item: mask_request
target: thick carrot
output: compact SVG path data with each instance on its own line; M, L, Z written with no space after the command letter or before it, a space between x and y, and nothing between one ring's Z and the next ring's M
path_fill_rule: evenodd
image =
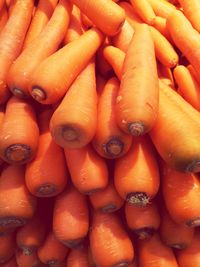
M132 146L126 155L116 160L115 166L114 183L117 190L120 196L128 202L133 205L140 206L145 206L154 198L158 191L160 182L159 172L154 149L147 135L142 137L139 137L134 140Z
M125 207L125 215L127 224L130 229L136 234L139 239L143 239L150 238L158 229L160 225L160 215L155 201L149 204L144 207L140 207L132 205L126 202Z
M11 14L6 24L1 32L0 37L0 94L0 103L4 103L8 99L9 91L6 82L7 73L12 63L16 59L20 52L22 48L23 43L31 18L33 8L34 0L17 0L14 6Z
M128 266L133 261L134 255L134 248L130 238L125 230L116 214L112 213L105 213L98 211L93 211L92 218L91 226L91 230L89 235L90 243L91 250L93 259L97 266L106 267L110 267L114 266L118 267L123 266Z
M58 107L54 112L50 122L50 130L53 138L56 143L62 147L67 148L80 148L86 145L91 141L95 134L97 119L97 97L96 88L95 65L93 59L79 75L73 83Z
M62 41L66 33L67 28L69 23L71 10L71 6L67 0L61 0L56 7L54 12L51 18L46 26L43 30L38 37L34 38L24 51L22 52L12 65L7 75L7 81L9 88L15 96L25 98L29 96L28 88L30 84L31 80L31 75L40 63L46 58L55 52Z
M16 259L17 258L13 257L5 263L1 264L0 263L0 267L18 267L16 260Z
M164 205L163 205L160 212L161 216L161 221L160 225L159 232L161 239L166 245L171 247L172 248L180 249L184 249L190 245L192 241L194 234L194 228L189 227L184 224L178 224L173 221L169 214L169 213Z
M8 19L8 13L7 8L5 3L0 11L0 34L6 24Z
M40 133L38 147L35 157L31 162L27 164L26 168L25 177L25 181L28 188L30 192L34 195L38 197L49 197L57 195L63 191L67 183L69 176L67 169L64 152L62 148L55 143L50 133L49 126L50 119L52 115L52 109L48 108L44 109L40 112L39 117Z
M7 262L10 258L11 259L15 252L16 243L15 242L15 236L12 232L11 234L1 235L0 236L0 264L3 263Z
M0 0L0 11L1 11L4 5L5 3L6 5L6 1L4 0Z
M42 246L39 247L37 253L40 260L42 262L45 264L54 265L56 265L63 261L67 255L69 251L70 250L59 241L56 238L53 232L51 230L46 237L45 241L43 242Z
M170 15L176 8L174 5L167 2L163 0L148 0L154 11L156 15L164 18L168 18Z
M37 252L35 252L30 255L25 255L19 248L16 252L16 260L18 267L34 267L38 266L43 267L47 266L45 265L40 261L38 257Z
M82 0L71 0L93 23L103 32L107 35L111 35L112 36L119 32L125 20L125 15L123 9L122 9L115 3L111 0L98 0L94 1Z
M158 107L158 99L159 93L158 84L158 80L153 40L148 26L144 24L139 24L134 34L125 57L122 72L122 76L120 88L116 102L116 116L118 124L122 130L134 136L138 136L143 135L149 131L153 126L157 117Z
M18 227L23 225L32 218L36 208L36 198L31 195L27 189L24 182L24 167L22 166L9 165L3 169L1 174L0 185L0 225L9 228L13 228Z
M23 164L31 160L35 155L38 144L39 131L36 120L33 108L30 103L24 101L13 96L8 100L4 117L0 130L0 155L2 159L11 164Z
M125 133L119 128L117 124L117 120L115 110L115 104L120 84L117 78L113 77L109 79L104 87L100 97L99 97L97 117L97 124L96 131L95 135L93 139L93 144L97 152L102 156L106 158L117 158L123 156L129 150L132 143L132 136Z
M103 189L107 186L108 182L108 171L106 161L95 152L91 145L78 149L64 149L68 168L71 175L71 179L74 185L81 193L86 194L91 194L95 192L99 191Z
M102 33L96 28L92 28L79 37L80 38L66 45L41 62L35 70L32 75L29 91L33 98L40 102L44 104L52 104L62 99L66 92L68 90L72 83L79 74L86 66L92 58L103 41L104 37ZM80 58L80 54L82 55Z
M139 266L142 267L156 266L163 267L167 266L168 267L178 267L178 263L177 262L174 254L171 248L167 247L160 239L159 235L158 234L154 234L150 239L140 240L139 241L138 247L139 259Z
M42 31L48 22L51 17L55 8L57 4L58 0L39 0L38 4L35 10L34 15L32 19L28 30L25 38L23 46L23 50L32 43L32 42L35 38L39 36L39 35Z
M90 267L88 256L88 251L86 247L82 246L81 247L74 249L70 250L70 251L67 258L67 266L70 267Z

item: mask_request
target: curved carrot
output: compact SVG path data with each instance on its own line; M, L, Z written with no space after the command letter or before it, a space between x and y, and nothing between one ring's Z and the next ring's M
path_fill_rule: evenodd
M95 65L93 59L79 75L73 83L68 91L64 97L61 103L58 107L54 112L50 122L50 130L53 138L56 143L61 146L65 148L80 148L88 144L92 139L95 133L96 126L97 108L96 78L95 75Z
M0 8L0 34L6 24L8 19L8 13L7 8L5 3L2 8L1 10Z
M11 233L12 234L0 235L0 264L7 262L10 258L11 259L15 252L15 246L16 248L15 239L15 235Z
M114 35L118 32L119 32L123 24L125 19L125 15L123 10L115 3L111 0L98 0L94 1L82 0L71 0L93 23L103 32L107 35Z
M120 88L116 102L116 114L117 122L121 129L126 132L135 136L145 135L153 126L157 117L158 105L158 80L153 40L148 26L144 24L139 24L134 34L125 57L122 73ZM147 86L149 90L146 90Z
M115 168L114 181L115 186L120 196L128 202L133 205L140 206L145 206L154 198L157 193L159 188L160 180L157 161L155 153L154 148L151 143L147 136L142 136L144 137L139 137L134 140L132 146L126 155L116 160Z
M7 73L12 63L16 59L20 52L22 48L23 42L31 19L33 8L33 0L23 0L25 1L17 0L13 8L12 12L6 24L1 32L0 37L0 78L1 82L0 87L0 103L4 103L8 99L9 91L6 82Z
M155 202L153 202L149 204L144 207L140 207L132 205L126 202L125 207L125 215L127 224L130 229L136 234L139 239L143 239L150 238L158 229L160 225L160 215L157 206Z
M19 56L12 65L7 75L7 81L9 88L15 96L25 98L29 96L28 88L30 84L31 80L31 76L34 71L41 62L46 58L55 52L62 41L66 33L67 28L69 23L71 10L71 6L67 0L61 0L56 7L51 18L48 23L44 28L42 32L35 38L31 42L23 52Z
M50 133L49 126L50 119L53 113L50 108L46 108L41 111L39 115L40 134L39 139L38 148L35 156L33 160L26 165L25 180L26 184L30 192L34 195L38 197L49 197L57 195L63 191L69 179L66 165L64 152L61 147L54 142Z
M88 251L86 247L82 246L81 247L74 249L71 250L68 255L67 260L67 266L70 267L90 267L88 256Z
M174 5L169 3L169 2L161 0L148 0L154 11L156 15L164 18L168 18L170 15L176 8Z
M86 194L91 194L95 192L99 191L103 189L107 186L108 182L108 171L105 160L97 154L91 145L78 149L64 149L68 168L71 175L71 179L74 185L81 193Z
M23 226L26 222L32 218L36 208L36 198L31 195L27 189L24 182L24 167L22 166L9 165L3 169L1 174L0 185L0 226L3 226L7 228L13 228Z
M43 267L47 266L45 265L40 261L38 257L37 252L35 252L30 255L25 255L19 248L16 252L16 260L18 267L30 267L39 266Z
M5 115L1 126L0 137L0 155L2 159L11 164L23 164L33 159L35 155L38 144L39 131L36 120L33 108L30 103L24 101L13 96L8 100L6 107Z
M92 28L79 37L80 38L66 45L40 63L33 73L32 76L29 91L33 98L40 102L44 104L52 104L62 99L65 94L75 79L79 74L86 66L92 58L101 44L104 38L102 33L96 28ZM80 54L82 55L80 58Z
M90 243L91 250L93 259L97 266L103 266L101 267L112 266L127 266L133 261L134 255L134 248L129 236L124 229L119 219L116 214L112 213L103 213L99 211L93 211L92 218L91 226L91 230L89 235Z
M66 246L70 248L73 248L79 245L83 241L87 234L89 229L89 219L88 208L87 204L86 197L82 194L75 188L72 186L67 190L65 191L56 198L54 207L53 220L53 230L56 238Z
M16 260L16 259L17 258L13 257L5 263L1 264L0 263L0 267L18 267Z

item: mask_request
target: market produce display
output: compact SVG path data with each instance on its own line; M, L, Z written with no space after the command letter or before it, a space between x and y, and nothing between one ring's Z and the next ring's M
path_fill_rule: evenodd
M31 0L0 0L0 267L130 267L200 267L200 46L200 0Z

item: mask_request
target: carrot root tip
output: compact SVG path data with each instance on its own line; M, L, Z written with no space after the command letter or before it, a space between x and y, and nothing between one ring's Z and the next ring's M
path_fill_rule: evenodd
M113 204L109 204L105 206L100 209L101 211L106 213L113 212L115 211L117 207Z
M138 237L138 238L142 240L145 239L149 238L155 233L155 229L153 228L147 227L143 227L145 228L139 228L141 229L134 230L134 232Z
M42 88L38 87L33 87L32 90L31 95L35 100L39 102L45 100L47 97L45 92Z
M198 160L200 159L196 160L190 163L186 168L186 172L191 172L195 173L200 172L200 160Z
M23 144L14 144L10 146L5 150L5 156L6 160L10 163L18 163L20 164L28 160L31 156L32 152L31 148L27 145Z
M13 228L22 226L26 224L27 220L23 218L11 217L3 217L1 218L0 219L0 226L2 226L6 228Z
M196 227L200 226L200 217L199 217L192 219L186 222L186 225L190 227Z
M83 240L83 238L77 238L79 239L70 240L62 241L63 244L69 248L71 248L71 249L79 247L80 243L81 244Z
M62 135L64 140L69 141L73 141L77 140L78 136L77 132L74 128L67 126L66 126L62 128Z
M56 194L57 190L56 186L52 184L46 183L48 184L44 184L41 186L36 190L38 198L39 197L48 197Z
M17 88L13 88L12 91L13 95L14 95L19 98L27 98L27 96L21 89Z
M125 267L129 266L130 263L128 261L125 261L112 265L112 267Z
M103 144L104 149L106 153L109 156L113 158L118 156L122 153L124 145L121 140L115 137L115 138L110 139L104 146Z
M146 193L142 192L135 192L133 193L129 193L127 196L126 201L130 204L143 207L144 206L146 206L149 202L150 204L150 199L147 195Z
M128 126L128 130L130 134L137 137L138 136L140 136L144 134L145 132L145 128L143 123L141 122L132 122L134 123L130 123Z

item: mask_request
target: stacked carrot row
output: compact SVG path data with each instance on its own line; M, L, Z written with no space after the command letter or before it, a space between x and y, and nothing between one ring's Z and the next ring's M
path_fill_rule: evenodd
M85 267L89 266L108 267L139 266L196 267L200 266L200 122L200 1L190 0L190 6L186 0L132 0L128 1L96 0L0 0L0 207L0 267L18 267L53 266Z

